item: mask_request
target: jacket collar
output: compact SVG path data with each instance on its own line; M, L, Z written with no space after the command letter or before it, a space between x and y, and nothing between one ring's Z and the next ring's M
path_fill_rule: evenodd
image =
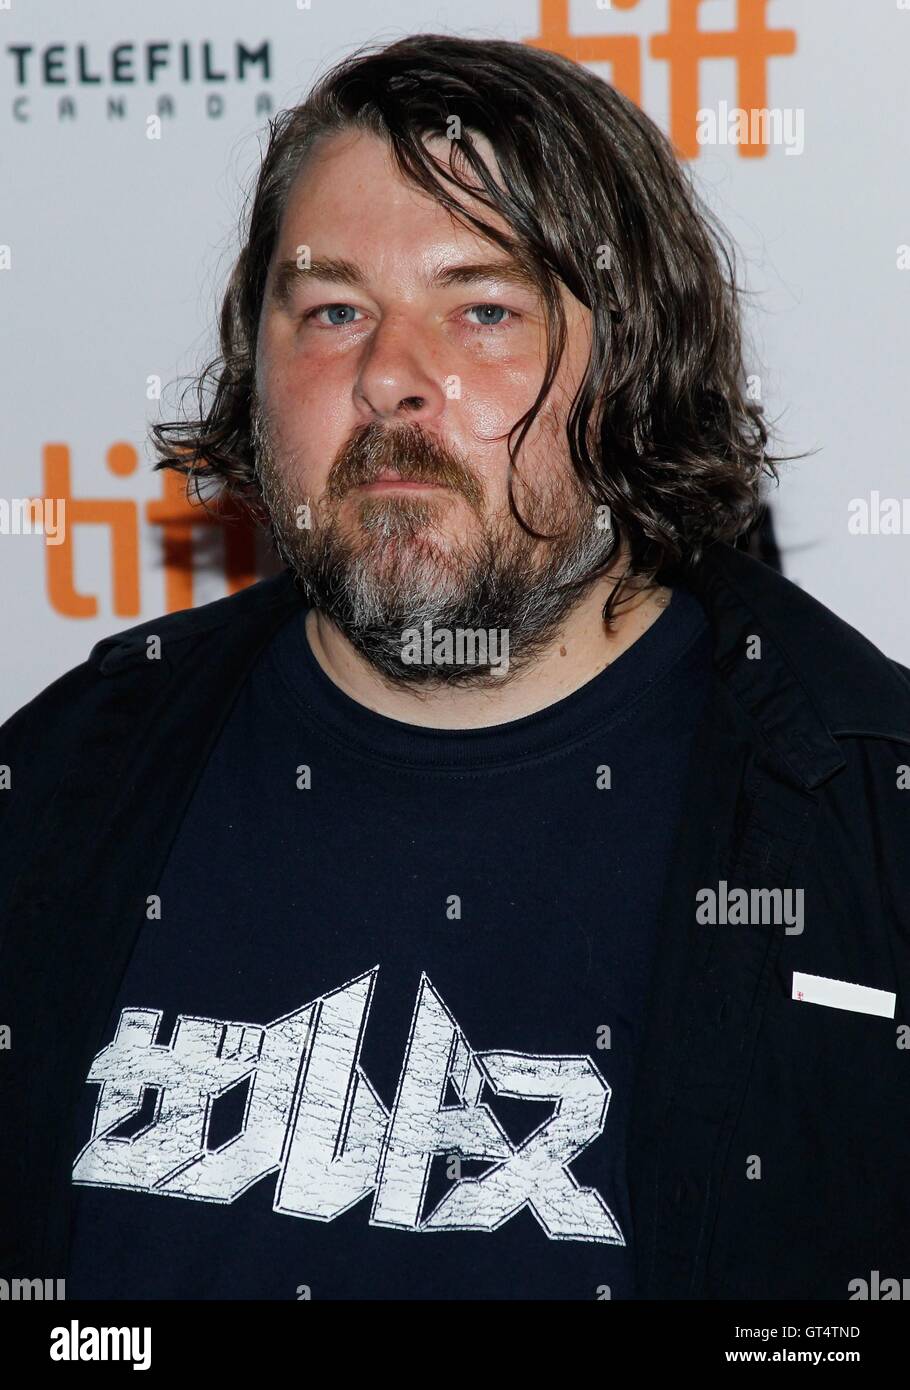
M702 602L712 627L714 668L779 758L794 785L813 791L846 763L839 739L849 736L880 737L910 743L910 685L898 665L887 658L859 632L775 570L732 546L715 542L682 580Z

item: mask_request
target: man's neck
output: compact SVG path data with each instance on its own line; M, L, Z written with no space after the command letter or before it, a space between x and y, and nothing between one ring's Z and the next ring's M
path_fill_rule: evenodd
M607 576L596 584L568 616L559 634L523 669L507 678L492 676L488 686L445 686L408 689L389 686L335 625L315 608L308 611L305 630L313 655L326 675L347 695L377 713L407 723L433 728L466 729L492 726L528 716L562 699L598 675L651 626L670 600L670 589L655 588L642 592L619 608L612 631L607 631L601 613L614 581Z

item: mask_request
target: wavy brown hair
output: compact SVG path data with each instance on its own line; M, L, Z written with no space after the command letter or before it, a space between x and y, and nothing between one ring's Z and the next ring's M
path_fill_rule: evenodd
M530 269L540 289L547 320L547 368L537 398L507 436L511 465L553 382L566 340L558 280L592 313L592 347L587 371L572 404L566 426L571 463L591 497L608 506L616 543L623 541L628 562L622 577L641 583L670 580L715 540L735 541L753 527L762 514L761 482L784 460L766 453L769 436L760 403L750 398L744 362L735 254L660 130L633 102L583 67L560 56L516 43L429 34L359 50L330 69L303 102L269 121L269 137L256 186L242 217L240 250L220 310L220 353L191 383L198 400L193 417L151 426L157 468L173 468L190 476L201 501L200 483L210 479L264 520L251 434L256 339L270 261L292 183L316 140L357 128L385 138L403 175L460 219ZM503 217L507 234L464 209L460 190ZM494 179L470 138L481 131L495 152L504 187ZM429 135L451 140L448 168L431 156L422 141ZM465 181L454 158L456 148L479 184Z

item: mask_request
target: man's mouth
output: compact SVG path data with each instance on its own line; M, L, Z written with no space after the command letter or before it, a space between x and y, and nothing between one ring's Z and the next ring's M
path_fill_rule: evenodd
M359 485L361 490L404 490L442 488L448 485L432 481L403 479L399 473L392 469L388 469L379 474L372 482Z

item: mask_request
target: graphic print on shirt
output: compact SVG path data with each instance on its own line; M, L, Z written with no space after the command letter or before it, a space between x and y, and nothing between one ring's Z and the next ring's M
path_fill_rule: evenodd
M73 1164L73 1182L230 1204L255 1183L276 1172L275 1212L326 1222L372 1194L369 1224L413 1231L493 1231L527 1206L549 1238L626 1245L619 1225L597 1189L580 1185L567 1166L603 1132L612 1089L589 1056L533 1055L512 1051L474 1051L426 974L422 974L393 1105L388 1111L359 1063L379 966L264 1027L180 1014L170 1044L156 1043L163 1011L124 1007L112 1042L96 1055L87 1079L100 1085L90 1139ZM481 1097L485 1084L497 1096L554 1103L553 1113L522 1142L514 1144ZM491 1163L479 1177L461 1177L428 1215L423 1211L432 1164L437 1155ZM208 1143L212 1106L241 1083L248 1089L240 1132L214 1149ZM149 1091L156 1101L150 1120L136 1127Z

